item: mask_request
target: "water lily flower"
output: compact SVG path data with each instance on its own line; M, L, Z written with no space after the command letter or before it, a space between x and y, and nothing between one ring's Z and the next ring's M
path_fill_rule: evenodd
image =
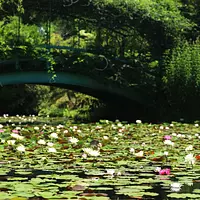
M197 127L200 125L198 124L193 125L196 127Z
M165 135L164 138L164 140L171 140L173 138L169 135Z
M164 153L165 156L168 156L169 153L166 151Z
M55 148L51 147L49 149L48 147L48 152L53 153L57 152L57 150Z
M3 139L1 139L1 143L5 143L5 140Z
M12 132L18 134L19 132L19 131L15 129L13 130L12 131Z
M69 132L68 130L64 130L63 133L65 134Z
M47 146L51 147L54 146L54 143L50 142L49 143L48 141Z
M2 129L0 129L0 133L4 132L4 130Z
M16 141L17 140L9 140L7 141L8 145L14 145Z
M161 167L155 167L157 168L153 171L157 172L161 171Z
M23 140L24 138L24 137L15 133L12 133L11 136L16 139L19 140Z
M196 160L192 153L191 153L185 156L185 162L188 164L194 165Z
M165 140L164 143L166 145L174 146L174 142L173 142L170 140Z
M193 150L193 146L191 145L190 145L184 149L186 150L184 151L189 151Z
M86 159L87 158L87 154L85 153L83 153L82 156L83 159Z
M77 138L73 137L69 137L69 142L73 144L77 144L77 143L79 140Z
M159 175L170 175L170 169L168 168L164 169L162 169L159 171Z
M96 157L100 155L100 152L91 148L83 148L83 151L88 155Z
M134 148L130 148L129 152L134 154L135 153L135 149Z
M106 173L109 175L113 176L115 172L115 169L106 169Z
M143 122L140 120L136 120L136 121L137 124L141 124Z
M134 156L139 157L143 157L144 156L144 152L142 151L140 151L134 154L136 155Z
M171 187L171 191L176 192L180 191L180 190L182 186L182 184L177 182L175 182L170 185Z
M123 126L122 123L118 123L117 125L118 127L122 127ZM140 119L140 121L141 121L141 120ZM137 121L136 122L137 124Z
M36 131L40 129L39 127L34 127L34 131L35 129Z
M103 137L104 140L108 140L110 138L107 136L103 136Z
M187 137L183 134L180 136L183 138Z
M25 152L25 146L21 144L15 149L20 152Z
M37 143L43 145L47 144L46 143L46 141L42 139L40 139L40 141L39 139Z
M57 133L53 132L55 133L51 133L50 136L52 138L58 138L58 137Z
M1 123L0 126L1 130L3 127L3 125Z

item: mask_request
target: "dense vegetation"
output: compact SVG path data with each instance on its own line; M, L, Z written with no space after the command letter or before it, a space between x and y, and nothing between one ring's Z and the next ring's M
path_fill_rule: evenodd
M40 59L42 58L49 62L48 70L55 75L57 70L64 68L71 72L92 76L99 81L108 84L116 84L120 87L125 88L138 87L147 94L155 99L155 106L158 113L155 117L166 118L172 118L176 119L182 117L189 119L195 119L200 117L199 112L197 108L200 96L199 86L200 80L199 34L200 30L199 19L200 6L197 0L161 0L145 0L135 1L129 0L125 1L121 0L93 0L95 1L83 0L79 1L45 0L31 1L14 0L10 1L0 1L0 56L1 60L13 60L25 58ZM50 106L41 99L52 99L52 96L44 97L46 88L40 87L36 87L37 91L29 86L29 90L28 94L38 97L33 104L36 112L44 113L45 108ZM69 46L73 48L73 51L66 49L43 50L40 46L41 44L45 45L49 44L59 46ZM67 113L62 109L65 107L57 107L55 102L62 97L58 95L57 100L53 100L52 113ZM4 98L11 99L10 93L6 98L4 90L3 93ZM7 68L8 64L4 63L0 65ZM60 94L58 90L53 89L54 92ZM35 92L41 95L32 95ZM20 62L15 65L20 67ZM25 94L24 99L28 99ZM55 111L55 106L59 111Z

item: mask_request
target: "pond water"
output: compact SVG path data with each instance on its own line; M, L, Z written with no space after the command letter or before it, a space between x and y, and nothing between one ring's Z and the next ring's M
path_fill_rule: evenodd
M113 122L103 120L97 123L81 124L71 124L65 118L60 121L57 119L43 119L33 116L23 116L9 117L5 116L0 118L0 200L11 200L76 199L85 200L89 199L94 200L147 199L164 200L171 199L200 199L200 152L199 148L200 140L200 129L198 124L188 124L173 122L170 124L144 124L138 119L137 123L129 124L117 121Z

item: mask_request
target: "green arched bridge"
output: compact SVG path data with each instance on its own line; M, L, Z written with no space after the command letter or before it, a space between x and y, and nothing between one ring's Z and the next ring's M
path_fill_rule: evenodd
M114 101L129 102L136 102L140 104L150 105L151 103L150 99L146 96L136 89L126 90L128 89L122 89L115 87L106 85L98 82L88 77L82 75L65 72L56 72L56 77L52 79L52 74L45 71L17 71L15 72L6 72L0 73L0 85L2 86L6 85L19 84L40 84L56 86L62 87L84 93L98 98L107 101L116 102Z

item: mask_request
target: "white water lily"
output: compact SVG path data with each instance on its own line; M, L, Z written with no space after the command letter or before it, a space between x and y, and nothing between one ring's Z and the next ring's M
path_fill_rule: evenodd
M65 134L69 132L68 130L64 130L63 133Z
M180 191L180 190L182 186L182 184L177 182L175 182L170 185L171 187L171 191L176 192Z
M11 133L11 136L16 139L19 140L23 140L24 138L24 137L15 133Z
M164 143L165 145L174 146L174 142L173 142L170 140L164 140Z
M15 149L20 152L25 152L25 146L21 144Z
M87 154L85 152L83 155L82 153L82 158L85 159L87 158Z
M138 151L140 152L135 153L135 156L139 157L143 157L144 156L144 152L142 151Z
M182 134L177 134L178 139L179 138L182 137Z
M39 127L34 127L34 131L35 129L36 131L40 129Z
M161 171L161 167L155 167L157 168L153 171L157 172Z
M58 137L57 133L53 132L54 133L51 133L49 137L54 138L58 138Z
M40 141L39 139L37 143L43 145L47 144L46 143L46 141L42 139L40 139Z
M168 156L169 153L166 151L164 153L165 156Z
M108 140L110 138L107 136L103 136L103 137L104 140Z
M7 141L8 145L14 145L16 141L17 140L9 140Z
M185 156L185 162L188 164L194 165L196 160L192 153L191 153Z
M193 146L191 145L190 145L184 149L186 150L184 151L189 151L193 150Z
M130 148L129 152L134 154L135 153L135 149L134 148Z
M3 139L1 139L1 143L5 143L5 140Z
M115 172L115 169L106 169L106 174L113 176Z
M100 155L100 152L91 148L83 148L83 151L88 155L96 157Z
M77 138L73 137L69 137L69 142L73 144L77 144L79 140Z
M121 127L124 126L120 123L117 124L118 127ZM137 123L137 122L136 121L136 123Z
M59 124L57 127L57 129L62 128L64 128L64 125Z
M137 124L141 124L143 122L140 120L136 120L136 121Z
M51 147L49 149L48 147L48 152L53 153L57 152L57 150L55 148Z
M47 146L51 147L54 146L54 143L50 142L49 143L48 141Z

